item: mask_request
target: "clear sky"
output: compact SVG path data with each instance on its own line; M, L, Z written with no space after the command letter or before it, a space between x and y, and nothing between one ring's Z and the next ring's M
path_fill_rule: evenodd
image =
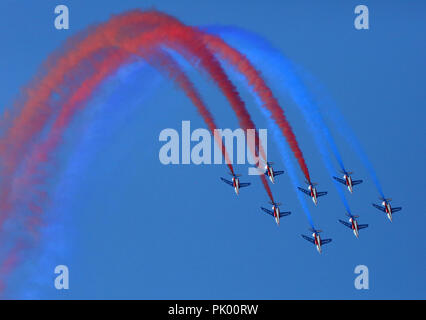
M3 41L0 56L0 106L9 105L33 76L42 62L70 36L92 24L107 20L111 15L135 8L156 8L175 16L188 25L234 25L254 32L266 39L319 80L351 125L373 163L386 195L394 199L393 204L404 209L395 214L393 223L371 205L379 197L367 171L341 138L335 137L345 165L364 181L352 195L345 191L353 212L360 215L360 223L369 223L358 239L336 219L345 219L344 208L322 163L312 137L301 115L293 105L277 93L299 141L314 180L320 182L319 190L329 190L329 195L321 199L318 208L307 202L316 225L324 231L324 238L334 238L321 255L300 236L309 226L286 174L280 176L272 187L275 198L294 214L284 218L279 227L258 208L269 200L257 177L247 175L247 165L234 166L252 186L242 190L239 197L218 179L228 171L225 165L185 165L163 166L158 159L160 131L166 128L180 130L181 120L191 120L192 129L206 127L188 99L171 83L145 67L133 66L131 76L124 71L104 86L88 105L90 110L76 120L66 137L68 142L60 156L61 170L55 175L60 187L49 213L59 226L39 245L39 252L29 254L26 263L33 267L11 278L10 285L16 297L54 298L206 299L426 299L425 212L423 204L425 172L424 122L426 94L423 87L426 79L424 1L146 1L131 0L111 1L5 1L0 3L0 37ZM210 80L192 71L191 76L214 114L219 127L236 129L237 122L227 102ZM65 263L70 269L70 290L58 291L53 288L54 266ZM70 9L70 30L54 29L54 6L65 3ZM367 5L370 12L370 30L354 29L354 7L359 4ZM356 265L366 265L369 269L369 290L357 290L354 286ZM266 128L266 121L256 109L252 98L240 84L241 93L259 128ZM277 149L269 136L268 158L276 163L276 171L284 167Z

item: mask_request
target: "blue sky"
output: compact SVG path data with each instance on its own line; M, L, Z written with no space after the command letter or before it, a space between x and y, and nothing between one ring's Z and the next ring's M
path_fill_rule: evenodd
M272 188L275 198L294 214L283 219L280 228L258 208L269 200L257 177L247 177L247 166L235 166L252 185L237 198L231 189L218 179L228 170L225 165L189 165L163 166L158 159L160 131L166 128L180 130L181 120L190 120L193 128L205 127L189 100L172 84L145 67L134 66L111 79L89 103L88 111L76 118L67 136L67 144L61 150L54 206L48 209L54 227L36 253L29 254L27 263L36 265L11 278L10 285L16 297L54 298L206 299L425 299L426 265L424 233L425 211L421 202L425 189L425 149L421 139L425 137L423 108L426 94L421 87L425 80L425 42L421 41L426 30L425 3L420 1L363 1L370 9L370 30L356 30L353 25L355 1L265 1L254 3L243 1L153 1L64 1L70 10L70 30L57 31L53 26L55 1L6 1L1 2L0 36L3 42L0 63L0 106L9 105L48 55L71 35L94 23L105 21L112 14L135 8L156 8L173 15L190 25L222 24L239 26L259 34L319 80L353 128L374 166L387 196L394 198L394 205L403 206L403 211L395 214L393 223L371 205L378 195L367 171L342 139L335 137L347 169L355 170L355 177L365 179L352 196L346 191L352 211L360 216L360 222L371 225L357 239L336 220L344 218L344 208L322 162L305 122L295 106L277 93L299 141L314 180L320 182L319 190L329 190L329 195L321 199L318 208L308 203L315 222L333 242L325 247L322 256L300 236L309 226L287 176L281 176ZM226 101L212 82L192 71L191 76L214 114L220 128L237 128L237 122ZM59 264L67 264L70 270L70 290L58 291L53 288L53 268ZM354 268L362 264L369 268L370 290L356 290ZM250 94L237 84L259 129L268 124L258 111ZM268 158L282 167L278 151L271 137L268 141ZM152 79L156 79L156 90L151 90Z

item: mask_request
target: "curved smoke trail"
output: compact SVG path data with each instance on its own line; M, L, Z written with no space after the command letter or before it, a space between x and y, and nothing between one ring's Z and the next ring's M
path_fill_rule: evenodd
M236 114L242 127L247 130L255 128L242 100L222 69L219 63L209 51L200 42L197 34L192 28L186 27L178 22L172 21L141 35L121 43L115 37L111 43L111 26L107 24L105 29L94 36L96 41L88 35L83 41L86 46L80 47L64 57L58 58L54 69L28 92L28 99L20 109L17 116L11 123L0 140L0 153L2 157L2 170L1 197L2 213L2 223L8 218L14 205L22 200L25 195L19 194L23 192L28 196L27 209L32 213L24 222L25 226L36 233L42 222L42 212L41 195L37 199L37 194L46 195L34 189L29 191L25 186L30 185L38 185L46 179L47 172L39 172L37 163L44 164L49 160L50 152L61 142L61 135L75 112L81 110L93 93L106 77L112 75L119 66L130 61L129 53L137 51L139 47L166 45L187 57L194 65L199 66L206 70L228 99ZM57 99L51 102L51 95L57 92L57 88L61 85L67 85L67 73L73 74L74 78L68 79L71 83L65 95L66 99ZM154 12L147 15L156 20L169 20L169 17ZM43 142L38 145L38 137L45 129L48 124L47 138L42 138ZM57 113L53 105L61 107L60 112L51 125L48 120ZM23 159L19 156L29 148L33 154ZM90 65L88 77L86 70L88 63ZM108 48L120 44L119 48ZM94 56L87 56L88 51ZM100 54L95 55L97 48ZM258 151L262 153L261 146ZM103 46L108 47L106 51ZM60 81L66 80L64 84Z
M194 85L170 54L165 51L160 49L150 53L144 57L151 63L158 68L176 82L182 89L197 108L198 111L201 116L214 137L218 146L221 147L221 151L227 165L231 173L234 174L234 170L228 154L219 136L214 134L214 132L217 127L213 116L199 94Z
M327 126L322 116L322 114L332 121L334 126L338 129L339 134L346 140L368 171L380 195L384 197L381 185L376 174L372 164L358 139L346 120L329 96L325 95L325 90L314 77L292 62L263 38L249 31L237 27L229 26L211 26L201 28L206 31L218 34L239 46L244 47L244 53L249 57L253 64L267 68L261 68L263 72L267 71L269 75L275 79L277 83L282 83L289 94L298 106L303 106L302 110L309 110L314 120L326 139L341 170L346 171L342 158ZM315 99L307 91L305 86L302 81L301 76L302 76L312 83L317 92ZM310 114L306 115L310 118Z
M257 106L267 121L268 127L272 132L275 143L276 143L282 159L283 163L290 178L292 185L302 209L306 216L311 227L315 229L315 226L309 209L307 205L305 197L298 191L297 187L301 185L301 183L297 175L295 167L290 155L291 154L291 150L283 135L282 131L273 118L270 112L262 106L263 102L256 91L248 82L246 77L242 74L232 65L228 63L228 68L240 82L244 83L250 93L252 94ZM207 32L211 31L209 27L201 28ZM220 33L216 29L212 33L220 35Z
M237 67L246 77L263 102L262 106L266 107L272 114L273 118L281 129L298 161L299 164L307 180L310 181L310 175L303 156L291 127L277 101L273 96L272 92L263 80L260 74L242 54L227 45L219 38L206 34L201 36L211 50L219 54L229 62ZM132 31L132 24L136 24L138 28L142 25L146 28L153 27L150 21L146 26L143 20L137 21L136 20L128 21L126 27ZM241 115L245 120L241 123L241 116L238 116L240 120L240 124L244 129L249 128L254 128L254 123L245 115ZM156 16L165 23L170 22L171 17L163 15ZM266 159L265 155L260 146L260 152L263 159ZM233 108L237 113L244 110ZM247 127L244 123L245 121L251 127ZM261 180L264 184L268 182ZM173 22L176 23L175 19ZM257 131L256 136L257 139Z
M269 87L267 86L260 73L242 53L229 46L228 44L218 37L210 35L205 35L204 37L209 48L223 60L227 62L238 70L245 77L248 84L257 95L262 103L260 106L267 109L285 137L298 162L301 169L304 174L307 181L311 182L310 174L303 155L292 129L284 113L284 111L280 106Z
M304 71L302 71L304 76L313 84L314 89L316 89L319 99L320 105L324 111L325 116L332 121L338 132L347 142L359 158L369 173L378 192L382 198L385 198L382 187L373 166L359 140L347 121L330 96L326 94L325 88L311 75Z
M138 47L147 48L147 51L151 52L153 46L157 46L165 43L171 47L187 55L187 53L177 46L175 42L181 45L193 55L200 57L202 66L208 71L230 101L232 106L238 117L240 124L245 130L250 129L255 127L245 107L244 103L234 89L232 84L227 77L219 64L210 53L207 49L204 49L196 44L196 37L189 32L190 28L186 28L182 25L178 24L172 20L170 23L150 33L143 34L130 40L126 39L125 43L115 43L125 48L125 51L120 50L110 52L111 58L105 58L101 64L95 66L96 71L93 77L86 79L82 86L78 89L62 108L61 112L52 127L53 134L46 141L39 145L29 161L32 164L23 175L25 177L30 177L34 175L37 170L37 164L42 161L46 161L48 156L51 152L60 142L62 132L78 109L84 106L84 102L98 85L103 78L120 65L120 61L126 59L126 53L135 54L139 52ZM166 65L169 70L170 74L178 81L180 85L199 109L203 116L207 114L206 108L190 82L181 71L177 70L175 65ZM264 176L260 176L263 184L270 198L273 202L273 198L268 184ZM156 59L166 60L165 52L162 56L156 55ZM207 120L211 123L212 118L208 115ZM169 18L163 15L163 19L168 20ZM110 64L110 59L116 62ZM21 184L18 189L22 189L23 185ZM251 150L255 154L256 150ZM153 13L155 16L159 13ZM19 181L25 183L28 181ZM108 69L111 64L112 68ZM160 64L164 64L163 60Z
M331 133L323 119L319 109L313 98L297 75L292 63L278 50L274 48L263 39L254 34L239 28L227 26L226 27L214 26L212 27L203 27L203 30L216 34L226 39L230 38L232 43L236 45L248 58L262 70L264 74L271 77L274 83L284 84L285 88L302 113L309 129L312 131L312 135L321 155L323 161L329 173L330 177L336 175L325 141L327 141L332 152L342 171L346 171L340 154ZM346 211L350 212L349 205L342 189L334 179L332 179L333 183L337 190L340 198L345 207Z
M190 28L186 27L170 17L156 12L134 12L113 18L110 24L101 25L78 46L64 57L59 58L56 66L34 89L29 91L33 94L25 105L17 118L13 120L13 124L0 141L0 153L2 157L2 176L7 183L16 171L20 156L27 147L33 142L37 132L40 132L52 112L46 102L54 91L57 84L73 68L80 68L82 73L86 66L77 64L79 60L83 60L88 54L92 54L106 46L117 45L117 25L128 23L130 18L136 16L144 23L151 20L158 24L163 22L163 26L157 27L149 32L131 40L127 39L123 45L124 49L130 52L135 52L142 46L167 45L190 58L190 62L201 65L210 75L228 99L231 105L238 116L241 125L244 129L255 128L253 123L245 108L244 104L232 84L227 78L220 65L205 47L201 45L196 33ZM105 63L94 60L91 65L102 69L100 73L94 73L93 80L85 80L86 89L80 87L78 94L74 94L72 98L67 101L67 105L82 103L90 94L89 87L94 88L99 81L108 73L107 69L112 67ZM1 196L2 213L10 209L9 196L9 189L3 185ZM121 52L115 52L113 62L110 64L117 68L128 57ZM58 130L71 111L67 112L52 131ZM9 149L5 150L8 145L12 145ZM4 213L1 220L5 221ZM39 160L44 160L41 156Z
M191 29L180 24L177 20L158 12L136 13L132 12L113 19L109 25L107 24L95 29L99 34L92 37L88 36L78 50L73 50L68 57L59 59L58 66L52 76L48 75L42 83L46 82L51 83L73 67L76 67L78 59L86 57L88 52L93 53L104 46L113 45L118 45L117 40L114 36L118 33L114 28L121 24L127 24L131 17L136 17L145 24L151 20L160 26L146 34L132 39L125 38L125 43L121 45L131 52L135 52L139 46L165 44L187 56L190 61L194 62L186 51L193 56L198 57L198 62L204 69L208 71L230 102L239 119L241 126L245 129L255 128L250 116L245 109L244 104L215 59L204 47L200 46L196 34ZM47 90L41 84L41 96L34 97L37 103L29 103L25 105L20 116L4 139L0 142L0 146L5 145L4 140L11 140L15 141L14 147L4 160L3 169L9 175L15 171L17 156L25 145L25 141L31 141L31 137L46 121L48 113L42 101L48 96L47 92L51 93L52 87ZM27 125L23 133L16 129L23 124ZM6 200L8 194L7 191L2 193L2 200ZM39 108L42 114L40 116L33 110ZM75 97L75 99L83 101L86 94L82 93L84 98ZM57 69L64 69L59 73ZM181 50L183 45L186 50ZM7 201L1 201L2 205ZM29 119L36 120L30 122ZM264 159L264 154L260 151Z
M93 164L93 160L99 151L107 147L113 136L121 131L138 110L153 94L158 89L162 79L160 74L144 62L140 61L121 67L117 73L106 79L95 97L88 102L88 107L80 117L78 123L71 124L67 131L73 132L72 141L66 141L68 156L61 172L56 173L58 167L54 167L55 173L58 177L58 183L51 192L52 204L45 209L45 220L49 223L41 228L41 241L39 245L42 249L40 253L36 254L30 266L25 262L25 268L29 269L25 275L20 268L17 272L25 279L30 279L30 283L26 282L24 287L16 287L16 281L12 292L8 291L8 297L15 295L19 298L30 299L39 299L46 290L46 283L50 283L52 271L59 260L67 266L75 251L73 244L76 223L74 219L75 214L74 199L85 176ZM82 131L83 126L84 133L77 136L73 133ZM20 253L27 256L28 251Z

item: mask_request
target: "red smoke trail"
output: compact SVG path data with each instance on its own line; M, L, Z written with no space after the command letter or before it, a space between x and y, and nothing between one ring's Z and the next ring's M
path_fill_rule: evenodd
M78 109L83 107L85 103L99 85L107 76L112 74L127 59L129 59L129 55L116 50L107 54L107 58L100 62L95 63L94 67L96 71L93 76L85 80L67 102L63 105L60 113L53 124L48 138L42 143L36 146L30 155L25 160L25 171L13 180L13 189L18 191L23 190L27 192L32 191L34 194L39 192L28 187L29 184L37 184L42 181L47 172L37 176L39 165L48 161L48 157L50 153L61 141L61 135L64 129L69 123L72 117ZM1 196L5 198L9 196L9 191L4 190ZM33 225L36 222L41 223L42 219L34 219L30 221ZM29 203L30 210L35 208L35 204ZM36 200L42 200L41 197L37 197Z
M303 154L299 147L298 143L291 127L287 120L283 110L274 96L272 92L263 79L259 71L255 69L248 59L242 53L231 47L219 37L206 34L205 33L204 38L208 46L213 52L218 54L231 65L237 69L241 74L245 76L248 82L253 88L256 93L263 102L264 106L270 111L273 118L276 122L289 143L289 145L295 156L301 169L305 176L306 180L310 182L310 174L303 156Z
M37 171L38 166L42 163L48 161L49 152L60 142L62 129L68 124L73 114L91 95L96 88L104 79L121 65L128 58L128 54L116 51L109 53L108 58L95 65L97 71L93 76L82 83L80 87L67 102L63 107L60 114L51 130L49 138L41 145L37 146L32 154L26 161L26 173L14 181L14 187L18 190L30 190L34 193L41 193L37 201L41 201L45 194L31 188L31 184L37 185L39 180L43 180L44 177L39 175L34 180L33 176ZM23 242L19 242L9 253L6 259L0 267L0 293L4 292L4 283L3 279L13 268L20 260L18 253L24 249L34 245L37 239L37 228L41 225L43 221L40 216L42 212L37 211L32 211L33 215L24 221L24 225L33 237L31 243L26 243L24 247ZM33 210L38 205L30 201L27 206ZM6 218L3 214L3 219L0 223Z
M202 40L198 37L198 33L189 27L176 23L172 20L170 24L158 28L151 32L145 33L141 35L123 42L117 42L113 43L128 51L133 52L137 51L139 47L149 47L154 45L163 44L177 51L187 58L189 62L197 65L193 58L196 57L199 59L199 63L202 69L206 70L221 90L230 103L237 116L240 125L245 131L249 129L255 129L255 125L246 109L244 104L235 88L223 70L220 64L208 49L204 46L200 44ZM262 158L266 159L264 152L259 143L259 151ZM256 154L255 149L252 154Z
M46 162L48 157L61 141L62 130L66 128L72 117L79 107L83 107L82 103L88 99L92 92L106 76L112 74L119 65L122 59L126 57L125 53L121 51L120 54L111 51L111 57L106 57L103 62L94 67L96 71L94 77L87 79L62 108L60 114L52 126L51 133L48 139L36 148L31 157L29 157L27 169L22 176L16 183L17 185L16 189L26 189L29 183L34 182L30 178L37 173L37 169L40 162ZM178 82L187 95L197 107L212 132L216 129L213 117L201 99L201 98L191 82L173 59L164 52L157 51L148 55L147 53L139 53L144 56L153 56L151 61L155 66L160 67L169 74L171 78ZM274 201L274 199L267 180L264 175L259 176L271 201ZM222 146L225 158L230 167L231 172L233 173L233 169L226 152L225 147L222 143L221 138L215 135L215 138L219 139L218 144Z
M60 58L56 70L63 68L62 72L56 72L44 79L40 89L32 92L39 92L39 96L35 96L35 100L27 103L18 119L10 130L6 140L14 140L14 146L6 156L3 164L7 173L13 174L21 149L26 145L25 140L31 142L31 135L42 127L48 118L49 111L41 100L48 98L48 92L52 92L52 83L59 80L68 71L74 66L78 65L78 60L86 57L87 53L92 53L97 49L110 45L110 39L119 33L114 29L122 23L127 23L133 20L123 16L117 18L110 25L106 24L95 29L102 35L89 36L82 43L79 50L72 50L70 57ZM182 45L201 60L201 64L207 69L229 100L240 121L241 126L245 129L255 128L243 103L232 84L227 78L219 64L206 48L197 43L198 40L190 28L183 26L174 19L155 12L149 13L132 13L128 16L142 18L141 23L149 23L147 29L152 29L152 25L164 25L163 30L154 29L155 31L149 33L150 37L139 37L139 41L148 38L139 43L132 40L132 45L126 49L136 51L137 47L146 44L165 42L179 51ZM27 125L25 130L17 130L22 124ZM176 37L180 38L176 46L174 42ZM0 143L0 153L3 149L4 143ZM2 192L2 200L5 199L6 194ZM34 110L42 111L40 116ZM166 25L171 20L174 25ZM265 158L264 154L261 149L261 155Z
M139 19L141 23L148 23L145 29L152 29L154 25L164 25L161 30L155 29L146 36L139 37L138 41L132 40L126 49L132 51L137 50L138 46L149 45L157 45L163 41L173 48L187 56L186 51L182 52L181 47L183 47L198 58L203 66L217 83L231 103L239 119L241 125L244 129L255 128L245 107L234 87L221 68L219 64L207 49L201 45L192 29L184 26L168 16L155 12L142 13L137 12L118 17L110 24L106 24L94 29L99 34L90 35L80 43L77 50L72 50L70 54L63 58L59 59L55 70L43 79L37 90L30 91L29 96L35 96L22 108L22 112L9 131L5 138L0 141L0 153L4 152L5 146L9 146L7 154L3 159L3 170L10 175L16 170L16 164L21 152L31 141L32 136L41 129L46 122L51 111L46 106L44 102L53 91L55 82L59 82L64 75L74 67L78 65L79 61L98 50L111 44L110 39L117 35L118 31L113 29L132 21L131 17ZM17 130L23 125L27 130ZM6 199L5 194L2 193L2 200ZM13 145L8 144L12 139ZM261 148L261 155L265 158ZM2 205L6 202L1 201Z
M0 157L2 161L2 169L6 172L13 172L24 148L31 142L34 135L42 129L52 111L51 107L47 102L52 94L63 81L68 73L79 65L83 59L108 46L118 37L120 32L128 37L137 32L152 30L162 25L168 25L171 21L178 22L174 19L156 12L142 12L138 10L116 16L109 21L94 28L84 37L78 35L69 40L65 46L70 49L62 57L58 57L58 53L54 54L44 63L44 67L48 69L45 75L40 79L36 78L27 88L23 90L26 94L26 101L23 106L15 105L15 109L19 109L19 115L13 119L9 119L9 112L4 115L1 123L10 123L9 130L0 140ZM128 25L139 28L130 30ZM73 86L70 91L76 90Z
M33 81L33 86L26 90L27 102L22 106L15 106L11 111L16 113L15 109L18 109L18 116L13 120L0 139L0 175L2 178L0 182L0 225L4 221L6 212L11 209L11 205L8 201L8 197L11 191L10 185L13 181L13 176L25 160L26 149L34 145L43 129L52 115L59 111L62 106L64 98L68 98L69 94L67 92L74 92L81 84L81 73L92 74L94 69L98 63L102 50L99 51L97 56L93 55L89 56L82 56L80 61L75 61L74 56L70 59L73 62L62 72L52 71L44 78L38 82ZM60 100L52 103L50 96L58 91L65 82L67 89L65 94L60 94ZM68 68L72 64L74 68ZM75 76L70 79L69 75Z
M20 258L19 255L22 250L26 248L26 246L22 241L18 241L9 251L7 258L3 261L2 262L0 266L0 293L4 291L5 289L5 281L6 283L5 275L6 275L13 270L12 269L16 267L19 262Z
M244 130L256 128L247 111L244 104L232 83L229 80L220 65L211 53L203 46L196 47L197 43L194 43L194 39L198 40L198 37L201 33L194 29L190 32L188 27L181 24L177 19L161 13L151 11L150 16L158 18L164 27L159 27L149 35L156 39L158 37L163 38L165 42L172 48L186 56L188 61L192 62L192 57L188 55L186 51L181 51L179 45L177 48L173 39L171 43L169 36L171 33L185 44L185 48L194 56L200 58L200 62L204 69L208 71L212 77L216 82L230 102L239 120L240 125ZM139 40L147 35L145 34L128 40L120 46L128 50L133 51L142 46ZM259 153L263 160L267 159L262 147L256 130L256 138L255 149L251 150L255 159L257 146ZM271 201L273 201L273 196L265 176L260 175L262 182L269 196ZM128 30L134 30L134 28L129 27ZM141 24L145 22L141 21Z
M211 130L216 128L211 115L203 104L198 94L194 90L192 85L183 73L178 73L178 70L174 64L173 68L169 58L166 63L171 64L166 66L172 77L177 77L176 79L191 99L197 106L208 123ZM48 141L38 149L38 153L32 163L37 164L42 159L46 159L47 155L54 149L59 141L59 136ZM71 103L63 107L64 112L59 116L59 119L68 119L67 121L63 120L55 123L52 130L54 133L57 129L59 133L60 129L66 127L67 123L70 119L68 118L72 115L71 111L67 111L68 108L72 109L72 103ZM266 178L262 174L261 178L264 186L271 200L274 200ZM80 97L80 93L77 91L76 95L69 101L73 102L75 100L79 101L85 99L87 95L83 95L82 99L74 97ZM30 176L36 172L36 166L33 166L29 172L24 176ZM93 89L90 85L84 84L85 89L84 92L88 93ZM95 73L98 79L101 79L102 73ZM164 52L162 56L163 64L165 59ZM137 52L136 49L131 48L132 52ZM230 168L231 172L233 172L232 166ZM152 47L147 45L148 49ZM142 37L146 37L146 33L145 35ZM157 59L161 59L158 56ZM227 159L226 153L225 156Z
M66 81L66 77L73 69L78 68L84 59L99 51L104 47L108 37L116 38L115 31L120 31L119 27L125 20L132 22L137 13L132 13L114 18L94 28L89 32L72 37L64 46L67 51L61 50L51 55L43 65L44 69L40 71L33 81L22 92L26 99L23 103L21 99L16 102L11 112L6 111L0 122L5 133L0 137L0 152L2 181L9 181L16 170L26 148L33 143L34 138L42 129L54 111L52 106L48 102L51 95L57 91L59 86ZM2 191L0 206L1 211L9 209ZM80 84L67 82L67 87L70 92L74 92ZM107 25L109 26L108 33L102 32ZM152 23L158 24L155 18ZM59 53L64 53L60 58Z
M214 137L218 146L219 146L231 173L234 174L233 168L224 144L222 142L221 137L215 134L214 133L217 128L213 116L206 106L198 92L191 81L173 58L163 50L157 50L153 52L150 50L148 54L144 54L144 56L147 60L152 62L156 67L161 69L164 72L168 74L168 76L178 83L182 89L190 99L195 106L210 130Z
M127 52L135 52L139 49L157 47L165 44L188 58L193 65L199 65L206 70L222 91L229 101L238 118L240 125L244 130L256 129L240 97L218 62L212 54L203 44L198 32L181 24L176 20L155 12L138 14L152 19L152 25L145 28L146 32L142 35L127 40L123 43L111 36L119 34L108 23L95 29L95 34L90 34L74 49L63 57L57 59L54 68L39 82L27 91L28 100L20 109L19 115L13 120L11 125L0 140L0 156L2 160L2 188L1 202L2 208L8 208L9 190L8 185L20 164L21 157L26 148L34 143L34 139L41 131L54 111L47 102L52 94L67 74L80 64L82 60L104 48L116 45ZM102 80L121 65L129 57L121 51L116 51L114 57L95 65L96 72L79 87L65 105L61 105L61 112L51 130L49 139L40 148L36 147L34 156L26 160L29 164L29 173L35 173L36 164L47 160L47 156L59 142L61 138L61 133L66 127L75 111L84 104ZM273 199L266 179L262 174L261 178L269 196ZM260 143L258 147L261 156L266 159ZM16 181L18 185L26 180L27 175ZM75 85L68 89L73 93ZM117 27L118 17L113 25ZM124 16L122 22L129 20ZM159 20L160 27L155 27ZM255 157L256 150L252 150Z

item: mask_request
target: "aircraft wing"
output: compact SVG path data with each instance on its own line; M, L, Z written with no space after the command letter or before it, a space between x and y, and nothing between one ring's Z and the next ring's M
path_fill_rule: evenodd
M340 178L333 176L334 179L339 182L345 185L346 185L346 181Z
M276 176L280 175L284 173L284 171L274 171L274 176Z
M314 238L313 240L311 237L310 237L303 235L302 236L303 238L308 241L314 244L315 244Z
M372 204L374 207L384 212L386 212L385 208L376 204Z
M287 216L291 214L291 212L280 212L280 217L282 217Z
M231 186L233 186L233 183L232 182L221 177L220 179L224 182L230 185Z
M269 210L265 208L261 207L262 210L272 216L274 216L274 215L273 211Z
M250 185L252 183L240 183L239 185L240 189L242 187L246 187Z
M368 226L368 224L360 224L362 225L358 225L358 226L359 231L361 229L367 228Z
M352 225L349 223L345 221L339 219L338 221L349 228L352 229Z
M310 196L310 192L309 191L304 189L300 187L298 187L299 190L303 192L309 196Z
M394 207L396 208L392 208L392 214L401 210L402 210L402 207Z
M353 186L357 185L363 182L363 180L353 180L352 183Z
M327 195L328 192L327 191L325 192L317 192L317 197L318 197L322 196Z
M321 241L321 245L324 245L329 243L333 240L331 239L322 239Z

